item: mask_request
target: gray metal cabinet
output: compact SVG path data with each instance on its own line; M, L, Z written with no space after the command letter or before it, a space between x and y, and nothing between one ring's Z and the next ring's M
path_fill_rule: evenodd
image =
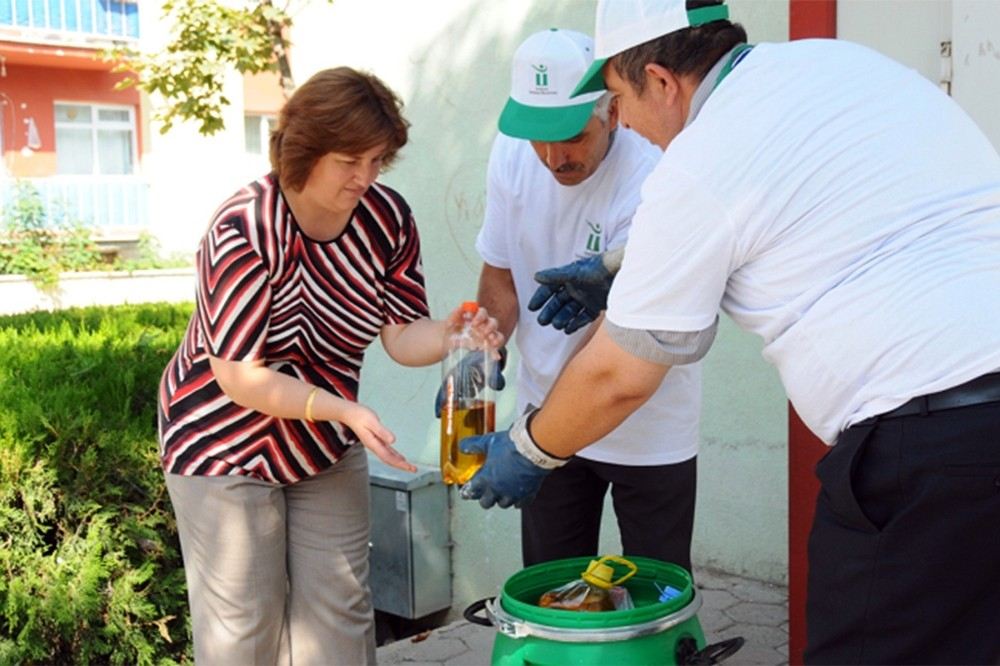
M416 473L408 473L389 467L370 457L371 536L370 545L370 581L374 607L378 610L406 618L415 619L449 607L451 603L451 574L448 493L437 468L420 467Z

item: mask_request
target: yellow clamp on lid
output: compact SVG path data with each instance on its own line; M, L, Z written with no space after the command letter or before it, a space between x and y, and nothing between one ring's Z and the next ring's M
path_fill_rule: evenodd
M603 556L597 560L592 560L585 571L581 575L582 579L588 583L604 589L609 589L614 586L619 585L637 573L637 566L632 562L622 557L616 556ZM613 580L614 571L613 567L605 563L609 561L624 565L630 570L617 580Z

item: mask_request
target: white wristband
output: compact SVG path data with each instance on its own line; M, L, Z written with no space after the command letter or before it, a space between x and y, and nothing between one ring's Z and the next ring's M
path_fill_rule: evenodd
M544 469L554 469L562 466L569 462L569 458L560 458L552 456L540 449L532 439L528 431L527 425L529 418L536 410L531 410L524 414L513 423L509 433L517 451L533 464Z

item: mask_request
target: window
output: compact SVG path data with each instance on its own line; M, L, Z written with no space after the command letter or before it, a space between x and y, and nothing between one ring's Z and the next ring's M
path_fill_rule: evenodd
M55 114L57 173L77 175L127 175L135 172L135 128L134 113L131 107L66 103L55 103Z
M275 129L277 121L274 116L255 114L247 114L244 116L245 124L245 151L250 154L265 155L269 153L269 144L270 132Z

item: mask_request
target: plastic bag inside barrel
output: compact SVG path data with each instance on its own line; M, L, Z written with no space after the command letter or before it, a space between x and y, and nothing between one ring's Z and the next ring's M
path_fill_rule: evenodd
M537 604L541 607L587 612L619 610L628 610L635 607L628 590L620 584L636 573L637 569L632 562L616 556L605 556L597 560L592 560L586 571L581 573L581 577L542 594ZM614 579L614 568L607 562L614 562L625 565L630 571L617 579Z

